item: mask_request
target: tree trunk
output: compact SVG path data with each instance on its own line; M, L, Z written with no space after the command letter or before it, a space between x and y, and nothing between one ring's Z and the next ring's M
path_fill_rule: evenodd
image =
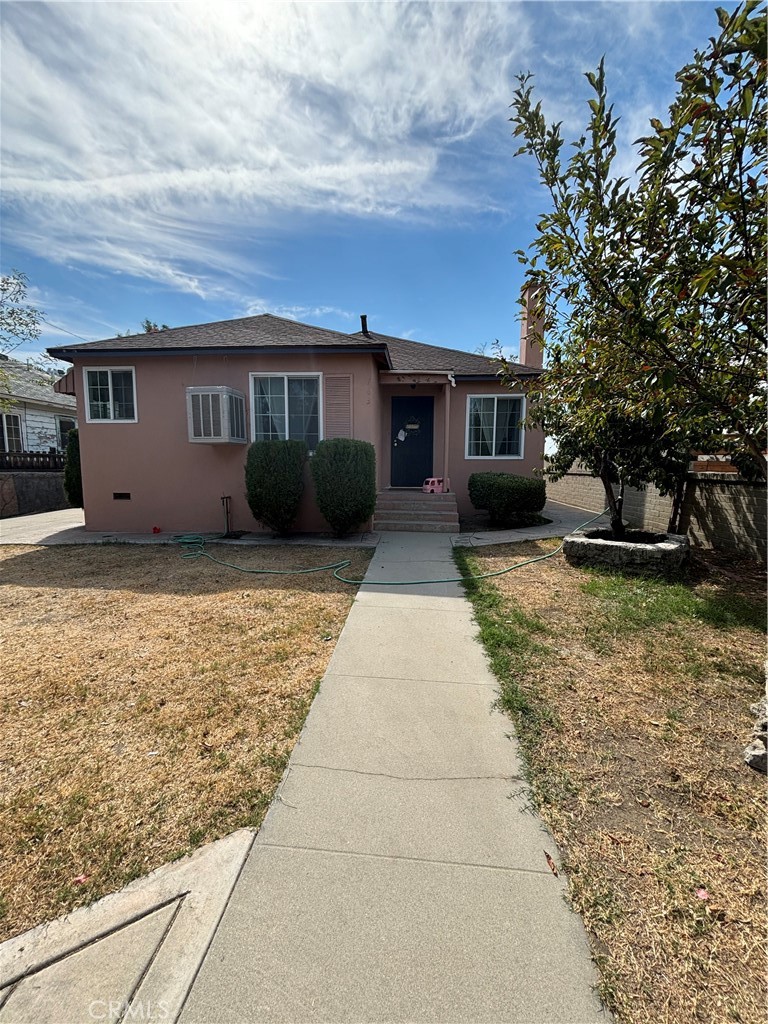
M622 516L624 489L623 482L621 486L619 497L615 495L609 467L608 461L604 456L601 467L600 476L606 495L607 506L609 510L611 530L615 540L620 540L624 538L625 532Z
M676 488L674 493L671 512L667 528L667 532L676 534L680 533L680 525L684 502L687 489L687 474L678 479Z
M764 480L768 479L768 462L766 458L765 452L761 449L760 445L754 438L750 437L748 443L750 454L759 471L761 476Z

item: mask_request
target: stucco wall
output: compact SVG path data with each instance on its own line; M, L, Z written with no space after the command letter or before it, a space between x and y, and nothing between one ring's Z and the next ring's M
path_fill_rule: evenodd
M751 484L731 474L705 473L690 473L681 521L694 546L737 551L760 560L766 558L766 487L761 484ZM631 525L651 530L666 531L673 499L660 495L656 488L649 487L644 491L628 488L625 495L624 516ZM605 507L605 497L601 482L582 471L575 471L555 482L547 482L548 498L596 512Z
M220 531L224 525L221 495L231 495L232 529L254 531L260 528L252 516L245 497L244 472L247 444L190 444L187 433L186 388L192 386L229 386L245 393L250 437L249 373L254 372L353 374L352 402L353 436L374 443L378 440L377 403L378 377L372 356L299 355L293 356L162 356L138 358L78 360L75 367L86 522L86 529L122 532L150 532L155 525L165 532ZM135 367L138 423L86 422L84 399L83 367ZM329 529L312 502L309 473L296 528L305 532ZM130 493L130 500L114 500L113 493Z
M391 400L394 395L431 394L435 399L433 474L444 475L445 389L441 386L380 385L378 367L368 355L233 355L223 356L156 356L133 359L79 359L75 367L86 522L86 529L122 532L150 532L155 525L165 532L220 531L224 526L221 495L230 495L232 529L259 531L245 499L244 472L247 445L190 443L187 435L186 388L193 386L229 386L245 393L250 437L249 374L256 371L352 375L352 436L375 444L377 452L377 478L380 489L390 484ZM496 382L469 383L460 381L450 391L450 445L449 474L462 514L472 511L466 491L470 473L487 470L529 474L541 465L543 438L539 431L526 433L523 459L465 459L465 426L468 395L500 393ZM84 367L133 367L136 373L137 423L86 422L83 373ZM309 467L296 530L323 531L329 528L314 506ZM114 500L113 493L130 493L130 500Z
M544 438L541 429L525 430L523 457L514 459L506 458L485 458L467 459L465 453L467 403L469 395L500 394L500 386L494 382L468 382L458 381L451 394L450 454L449 463L451 486L456 495L460 515L470 515L474 510L468 496L468 482L470 474L478 472L503 472L532 477L535 470L541 470L543 462ZM511 393L520 393L518 388Z
M448 470L452 490L456 496L460 515L469 515L474 511L468 496L468 481L471 474L477 472L505 472L528 476L541 467L544 441L541 430L529 430L525 432L522 458L466 458L466 433L467 403L470 395L492 395L502 393L498 384L492 381L474 382L457 381L456 387L433 386L419 385L415 390L406 385L387 385L382 388L381 466L384 486L389 486L391 469L391 406L393 397L416 395L434 396L434 414L433 475L444 476L446 392L449 405L449 447Z

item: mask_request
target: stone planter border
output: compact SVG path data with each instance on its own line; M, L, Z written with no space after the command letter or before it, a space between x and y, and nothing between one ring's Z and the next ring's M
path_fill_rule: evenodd
M590 565L643 574L667 575L678 571L688 558L691 547L687 537L666 533L665 540L655 544L605 540L580 533L568 535L564 540L563 549L566 560L574 566Z

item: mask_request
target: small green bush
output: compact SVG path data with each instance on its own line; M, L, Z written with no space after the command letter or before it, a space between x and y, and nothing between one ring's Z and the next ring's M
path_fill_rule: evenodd
M485 472L469 475L469 494L471 502L476 509L484 509L489 512L491 524L507 528L535 523L546 501L546 488L543 480L505 473Z
M79 440L78 429L71 429L68 434L65 453L63 483L65 493L71 507L84 508L83 495Z
M373 445L365 441L348 439L331 439L320 442L311 461L311 468L316 490L316 498L319 509L337 537L343 536L356 526L368 520L374 512L376 497L375 451Z
M303 470L307 455L307 445L301 440L269 440L253 442L248 449L245 470L246 494L249 506L255 518L269 527L277 534L286 534L295 522L303 490Z

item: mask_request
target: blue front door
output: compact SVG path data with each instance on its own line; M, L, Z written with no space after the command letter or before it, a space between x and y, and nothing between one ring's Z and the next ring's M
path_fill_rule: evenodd
M433 475L433 440L434 398L430 396L392 397L392 438L391 487L412 487L421 486L425 479Z

